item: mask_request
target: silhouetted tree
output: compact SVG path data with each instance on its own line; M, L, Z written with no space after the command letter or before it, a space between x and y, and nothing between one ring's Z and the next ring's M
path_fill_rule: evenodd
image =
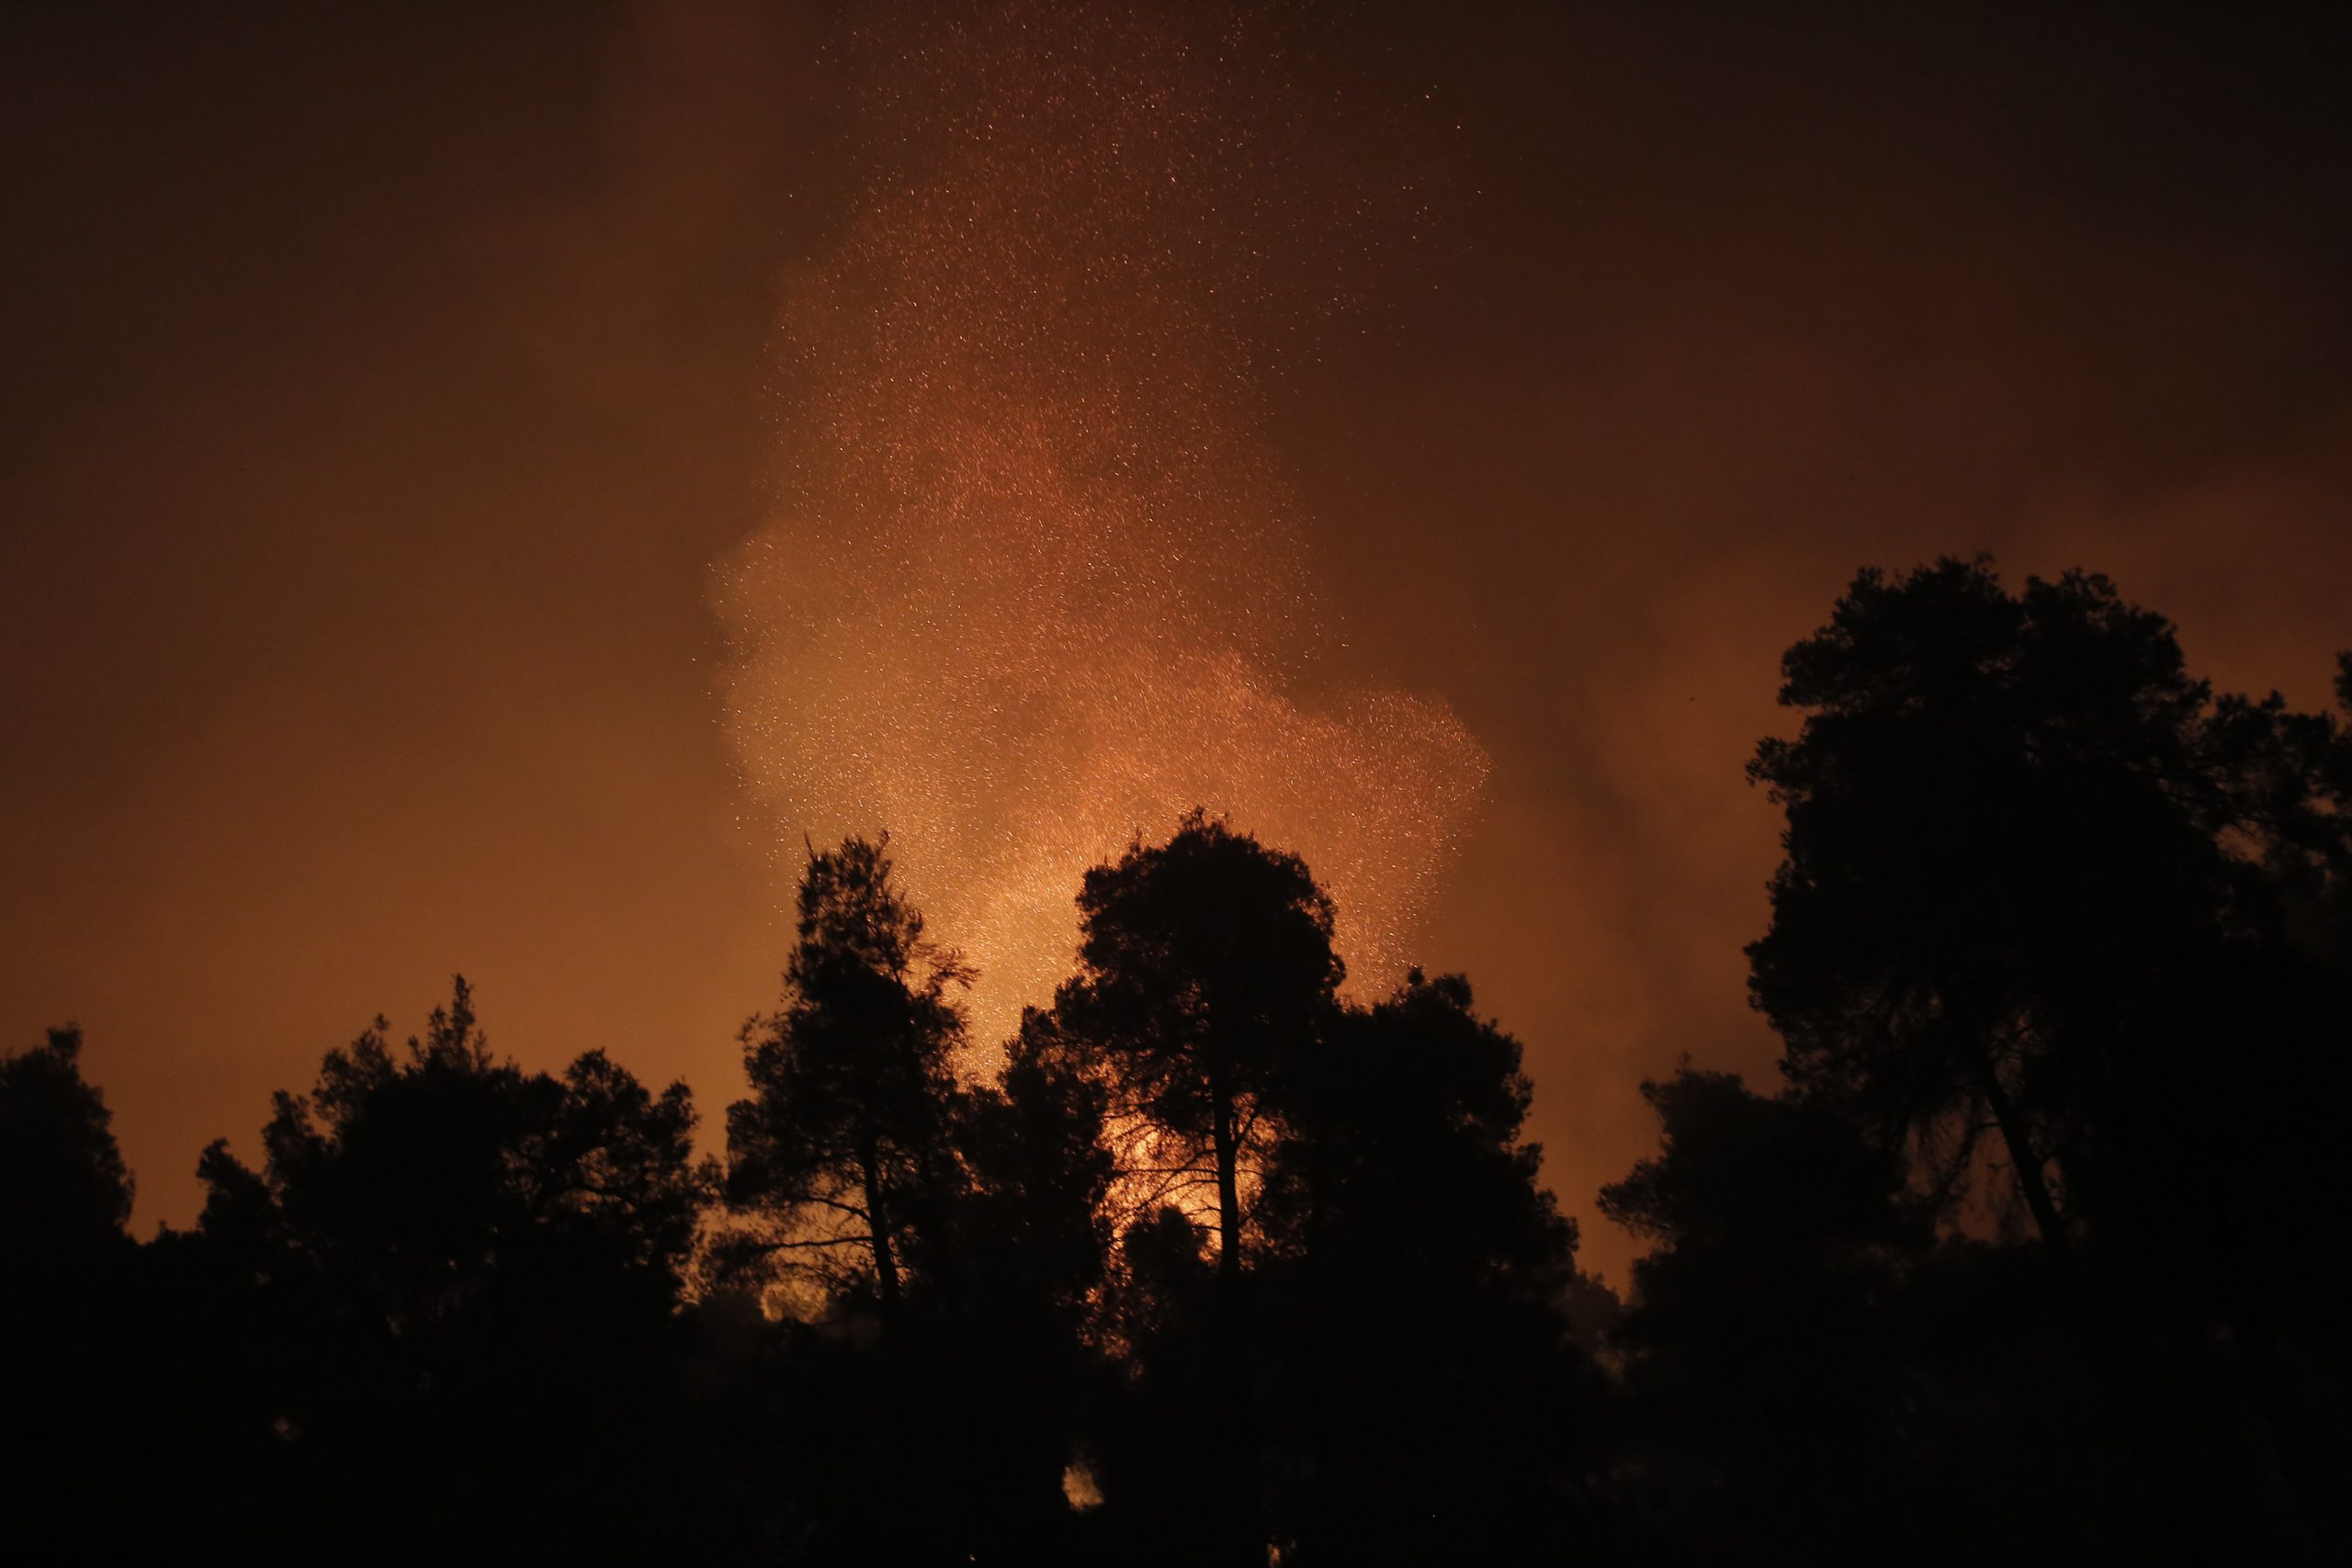
M1077 1459L1082 1415L1103 1376L1102 1359L1088 1338L1094 1295L1103 1282L1109 1237L1106 1198L1115 1169L1103 1136L1106 1090L1084 1071L1052 1017L1032 1010L1025 1016L996 1083L966 1093L956 1136L971 1179L955 1217L958 1291L945 1331L944 1395L967 1437L955 1479L973 1524L969 1555L982 1562L1046 1563L1071 1552L1064 1475Z
M582 1055L558 1079L492 1057L461 977L450 1003L396 1056L379 1021L348 1047L327 1053L311 1093L277 1095L259 1177L214 1145L199 1168L211 1190L198 1234L252 1290L243 1311L269 1333L243 1359L269 1386L269 1424L281 1451L275 1503L286 1521L322 1529L350 1509L379 1520L345 1554L384 1559L420 1551L467 1560L533 1551L598 1562L644 1550L665 1535L657 1483L668 1472L662 1434L670 1415L662 1367L684 1266L717 1176L693 1155L694 1110L683 1083L655 1096L599 1053Z
M476 1022L470 989L459 976L450 1004L434 1010L424 1036L408 1041L404 1060L394 1057L380 1021L347 1048L328 1052L311 1095L280 1094L265 1134L266 1177L284 1244L366 1287L374 1299L417 1325L447 1316L477 1290L515 1282L498 1271L526 1263L551 1279L590 1269L628 1280L660 1312L674 1298L714 1173L694 1157L691 1093L679 1082L656 1096L599 1051L581 1055L560 1079L495 1059ZM246 1180L214 1154L205 1163L212 1190L205 1224L228 1224Z
M1863 1118L1890 1146L1907 1135L1935 1191L1951 1194L1974 1166L1979 1134L1996 1132L2014 1183L2134 1439L2147 1446L2156 1498L2236 1537L2190 1480L2226 1474L2239 1521L2264 1509L2270 1461L2248 1450L2238 1387L2283 1413L2267 1317L2244 1291L2208 1288L2201 1276L2218 1244L2248 1276L2222 1228L2283 1185L2340 1192L2342 1173L2278 1151L2309 1149L2324 1130L2263 1109L2273 1085L2319 1068L2340 1103L2340 1052L2323 1044L2352 1025L2342 969L2315 957L2288 911L2327 908L2346 859L2328 769L2338 750L2331 724L2211 694L2187 672L2170 626L2084 573L2006 592L1984 562L1943 561L1895 581L1863 572L1819 634L1788 651L1782 701L1808 711L1797 739L1764 742L1750 771L1787 810L1786 860L1772 884L1773 928L1751 949L1754 996L1782 1034L1793 1080ZM2271 1124L2260 1140L2211 1135L2239 1115ZM2215 1332L2247 1350L2243 1366L2214 1362Z
M80 1070L81 1032L71 1025L49 1031L44 1045L0 1059L0 1246L8 1257L50 1269L119 1250L132 1205L133 1188L112 1135L109 1114L99 1093L83 1079Z
M2335 1145L2352 1067L2352 730L2338 716L2212 693L2188 673L2169 626L2082 573L2007 592L1984 562L1946 561L1895 580L1867 571L1783 665L1800 733L1762 745L1750 771L1788 813L1770 931L1750 949L1752 994L1786 1043L1784 1093L1690 1068L1644 1087L1664 1142L1600 1201L1648 1244L1627 1306L1576 1269L1577 1231L1542 1186L1520 1043L1477 1013L1466 981L1419 975L1374 1007L1341 1002L1332 908L1303 863L1200 813L1084 878L1077 973L1021 1025L992 1077L959 1078L964 965L931 942L880 841L810 852L782 1007L744 1027L749 1093L729 1109L727 1170L695 1156L685 1086L655 1092L597 1052L554 1076L493 1055L465 984L400 1051L380 1021L273 1106L259 1170L210 1145L195 1227L130 1240L130 1184L71 1029L0 1063L0 1537L11 1560L249 1561L1079 1564L1670 1562L2340 1560L2352 1354L2321 1219L2352 1198Z
M732 1241L740 1259L797 1258L821 1273L834 1290L854 1289L861 1273L886 1324L899 1327L908 1275L931 1278L951 1264L945 1232L960 1180L952 1139L959 1090L951 1066L964 1021L950 992L968 978L956 958L926 942L922 913L900 893L884 842L851 838L837 850L812 852L798 894L797 942L786 966L785 1007L747 1023L743 1035L752 1094L729 1110L729 1201L761 1224Z
M1284 1055L1313 1040L1330 1017L1344 970L1332 946L1333 908L1301 861L1195 811L1164 846L1135 845L1118 863L1089 871L1079 897L1081 930L1079 975L1059 992L1057 1010L1065 1025L1090 1045L1115 1089L1117 1109L1143 1116L1187 1150L1204 1155L1216 1193L1220 1274L1237 1280L1243 1265L1242 1166L1265 1092Z
M1902 1538L1902 1377L1894 1297L1900 1263L1928 1242L1928 1210L1909 1200L1903 1160L1823 1104L1755 1096L1736 1077L1685 1069L1642 1090L1662 1122L1664 1148L1599 1194L1602 1213L1656 1246L1634 1268L1634 1304L1616 1328L1639 1418L1634 1456L1649 1483L1649 1508L1703 1562L1780 1562L1852 1555Z
M113 1533L106 1511L125 1437L136 1438L135 1374L126 1361L132 1247L125 1232L133 1189L117 1147L103 1098L81 1075L81 1032L70 1026L49 1031L45 1044L0 1058L0 1531L27 1543L108 1540Z
M1576 1286L1576 1228L1538 1182L1542 1149L1520 1137L1532 1094L1517 1041L1475 1013L1469 984L1456 975L1426 979L1416 970L1401 990L1371 1009L1346 1009L1315 1039L1283 1057L1265 1096L1276 1127L1258 1208L1268 1256L1263 1335L1283 1465L1280 1527L1291 1541L1284 1560L1306 1563L1425 1562L1451 1558L1493 1563L1553 1562L1587 1525L1583 1477L1592 1463L1598 1376L1571 1337L1566 1304Z
M2183 1064L2175 1075L2138 1077L2112 1086L2113 1112L2081 1139L2068 1169L2075 1204L2099 1235L2105 1262L2128 1292L2150 1293L2173 1326L2175 1356L2189 1362L2207 1425L2241 1455L2236 1487L2253 1506L2283 1517L2282 1530L2310 1561L2339 1560L2352 1551L2352 1520L2339 1506L2340 1478L2352 1464L2352 1332L2332 1304L2333 1257L2310 1244L2309 1215L2352 1203L2352 1177L2337 1154L2342 1108L2352 1090L2352 730L2336 715L2295 713L2275 694L2261 701L2223 696L2203 730L2208 764L2226 803L2218 831L2229 877L2209 948L2195 963L2176 964L2130 1001L2130 1027ZM2352 708L2352 654L2339 659L2338 701Z
M1103 1555L1150 1568L1186 1568L1236 1557L1250 1544L1236 1538L1254 1529L1260 1559L1264 1558L1263 1532L1251 1500L1233 1494L1253 1478L1255 1419L1233 1392L1220 1281L1204 1227L1179 1207L1158 1204L1127 1226L1120 1237L1110 1303L1111 1329L1122 1377L1103 1395L1089 1424L1091 1471L1105 1500L1114 1544Z
M1333 908L1303 863L1195 810L1165 845L1135 844L1118 863L1089 871L1079 897L1081 933L1078 974L1058 991L1056 1013L1111 1090L1110 1114L1142 1122L1159 1135L1147 1145L1170 1190L1181 1190L1187 1172L1201 1171L1215 1193L1217 1229L1216 1386L1213 1397L1223 1436L1212 1450L1224 1472L1201 1504L1223 1540L1214 1555L1257 1562L1266 1551L1248 1315L1243 1303L1245 1161L1261 1136L1266 1096L1287 1054L1305 1051L1334 1017L1343 968L1332 946Z
M2104 1049L2092 1020L2193 944L2214 919L2219 856L2200 815L2220 804L2199 765L2199 724L2209 693L2187 674L2168 625L2121 602L2103 580L2074 574L2008 595L1984 564L1947 560L1892 583L1874 571L1860 575L1823 632L1788 650L1781 702L1809 710L1798 739L1764 741L1750 770L1787 811L1786 861L1772 883L1773 928L1751 948L1754 996L1782 1035L1794 1080L1849 1103L1892 1136L1917 1134L1938 1154L1946 1181L1963 1174L1979 1127L1997 1128L2024 1201L2062 1270L2073 1269L2077 1240L2066 1212L2061 1149L2098 1076L2172 1070L2171 1062L2072 1060Z

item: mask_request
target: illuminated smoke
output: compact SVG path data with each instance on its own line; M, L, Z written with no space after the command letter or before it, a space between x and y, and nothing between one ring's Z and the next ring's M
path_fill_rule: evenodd
M1080 874L1198 805L1305 857L1339 904L1340 950L1359 987L1397 980L1413 928L1484 781L1485 755L1444 705L1393 690L1333 690L1317 665L1326 642L1292 499L1261 433L1264 384L1286 333L1344 308L1419 197L1402 178L1379 187L1338 173L1315 152L1314 120L1331 107L1300 90L1270 28L1182 7L1182 21L1015 5L979 21L903 27L854 44L873 171L836 253L788 282L776 389L787 434L774 516L715 570L714 598L734 649L726 689L728 731L780 853L884 828L935 932L978 966L975 1030L991 1042L1069 970Z

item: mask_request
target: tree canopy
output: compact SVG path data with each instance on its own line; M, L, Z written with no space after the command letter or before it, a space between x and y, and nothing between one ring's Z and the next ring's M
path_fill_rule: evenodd
M70 1542L58 1560L956 1564L1316 1565L2052 1561L2335 1562L2349 1546L2337 1492L2352 1459L2352 1363L2324 1223L2347 1198L2336 1134L2352 1029L2352 737L2341 716L2214 691L2191 673L2172 626L2086 572L2007 587L1986 560L1945 560L1901 575L1865 570L1781 665L1796 732L1761 743L1749 771L1785 814L1769 928L1748 950L1752 998L1782 1042L1782 1083L1767 1088L1694 1062L1643 1087L1660 1142L1597 1201L1648 1248L1619 1290L1589 1276L1526 1126L1537 1089L1521 1047L1458 974L1347 978L1334 904L1299 857L1200 810L1084 874L1069 977L1003 1041L971 1038L963 961L933 934L884 836L809 848L777 1006L748 1020L721 1154L702 1154L687 1086L650 1087L603 1050L557 1052L541 1070L493 1052L465 979L401 1045L380 1017L269 1106L252 1166L222 1137L197 1156L207 1201L194 1227L131 1237L133 1188L74 1028L0 1060L0 1346L9 1544Z

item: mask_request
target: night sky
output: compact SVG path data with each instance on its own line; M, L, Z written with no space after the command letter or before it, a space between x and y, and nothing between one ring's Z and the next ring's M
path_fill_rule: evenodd
M799 837L888 828L940 932L983 964L982 1023L1047 998L1078 867L1198 802L1306 852L1341 898L1342 951L1374 991L1409 962L1469 973L1482 1005L1526 1043L1549 1181L1586 1225L1586 1259L1621 1283L1631 1243L1591 1213L1591 1194L1655 1144L1636 1086L1685 1055L1770 1082L1773 1041L1747 1007L1742 945L1763 931L1777 814L1742 769L1779 714L1776 663L1860 567L1989 550L2013 577L2086 565L2177 621L2195 669L2315 707L2352 629L2351 31L2316 7L1962 6L1298 6L1165 17L1098 6L798 8L716 4L520 7L11 6L0 21L0 1039L76 1019L140 1186L139 1226L192 1218L196 1151L223 1134L250 1159L268 1101L381 1010L405 1032L464 970L496 1046L537 1067L602 1046L648 1077L685 1076L710 1122L741 1087L737 1026L774 1000Z

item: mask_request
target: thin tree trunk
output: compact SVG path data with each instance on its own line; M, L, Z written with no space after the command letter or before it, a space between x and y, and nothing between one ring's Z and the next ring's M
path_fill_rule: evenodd
M1220 1229L1219 1274L1229 1287L1238 1278L1240 1270L1240 1217L1238 1195L1238 1142L1231 1093L1221 1071L1213 1070L1211 1079L1214 1155L1216 1163Z
M1238 1134L1231 1086L1221 1064L1213 1064L1210 1074L1213 1140L1217 1179L1220 1234L1217 1316L1225 1397L1230 1416L1227 1456L1231 1561L1236 1565L1263 1562L1265 1533L1258 1475L1258 1427L1241 1270L1241 1225L1238 1192Z
M2056 1209L2047 1183L2043 1157L2033 1147L2031 1137L2000 1078L1996 1067L1988 1055L1977 1062L1977 1081L2007 1147L2029 1209L2068 1290L2080 1288L2074 1245Z
M870 1139L861 1157L861 1172L879 1303L885 1322L895 1330L899 1317L899 1281L890 1231L880 1186L878 1151Z
M942 1145L948 1135L942 1107L931 1097L918 1050L909 1042L907 1069L921 1099L920 1162L923 1210L916 1229L916 1240L923 1246L923 1262L942 1293L953 1299L957 1260L950 1220L946 1176L942 1165Z
M2007 1145L2026 1201L2059 1275L2061 1286L2120 1426L2122 1440L2131 1449L2163 1526L2179 1540L2211 1538L2211 1529L2192 1508L2177 1473L2179 1468L2156 1426L2139 1364L2120 1337L2122 1330L2099 1305L2080 1269L2075 1248L2049 1189L2043 1158L1988 1054L1976 1062L1976 1079Z

